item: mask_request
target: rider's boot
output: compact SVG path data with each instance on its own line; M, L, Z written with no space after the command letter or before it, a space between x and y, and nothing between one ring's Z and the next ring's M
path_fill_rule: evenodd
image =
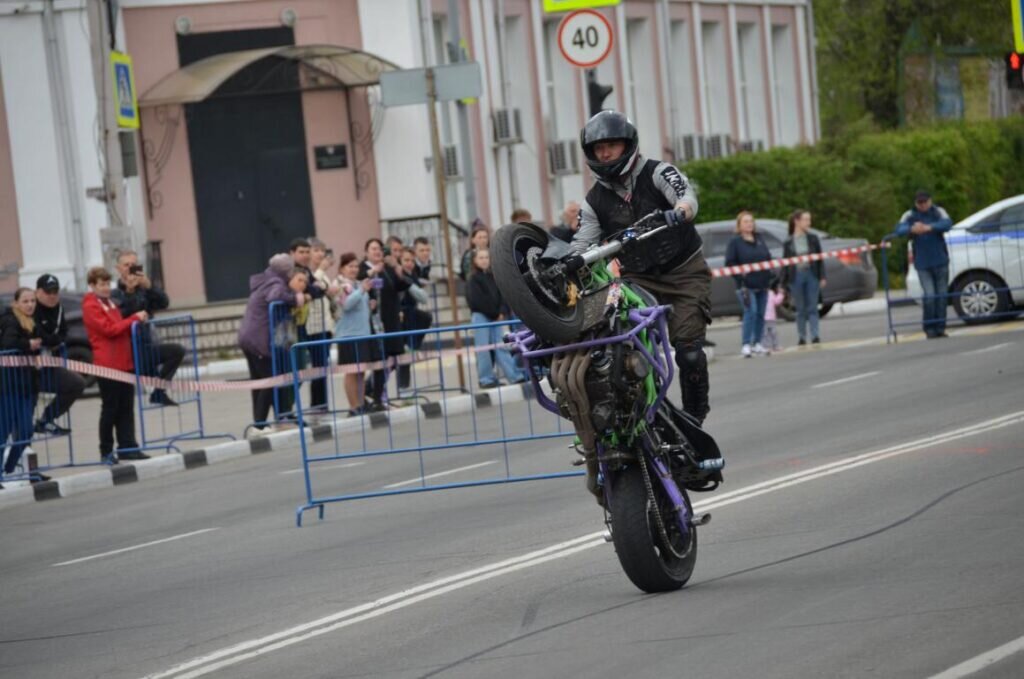
M701 340L691 342L676 342L674 346L676 353L676 362L679 367L683 409L702 424L710 410L709 401L709 380L707 360Z

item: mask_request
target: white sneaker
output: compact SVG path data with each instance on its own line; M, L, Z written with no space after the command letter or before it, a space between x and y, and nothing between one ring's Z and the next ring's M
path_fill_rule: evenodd
M759 342L754 345L753 350L754 354L762 355L771 353Z
M741 355L745 358L750 358L752 355L751 346L748 344L743 344L741 351Z

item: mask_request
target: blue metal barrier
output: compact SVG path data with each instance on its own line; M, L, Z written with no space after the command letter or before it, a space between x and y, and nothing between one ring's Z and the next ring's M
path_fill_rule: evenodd
M269 342L271 357L271 369L273 377L289 373L290 347L298 341L297 328L291 313L291 307L281 302L273 302L268 306L269 330ZM273 389L273 423L294 422L292 391L289 387L281 387ZM268 423L253 423L260 426Z
M918 271L908 263L906 295L894 296L889 272L890 257L900 261L893 251L904 246L905 239L892 235L883 238L882 259L882 281L887 303L888 341L897 341L899 328L920 327L927 334L941 333L949 323L970 325L1016 318L1024 306L1024 222L1003 220L999 214L968 227L955 227L944 235L949 256L948 284L942 293L925 294ZM920 309L920 313L893 311L900 308L913 306ZM949 313L951 306L953 310L952 318Z
M60 403L60 370L66 370L66 349L62 346L51 354L61 360L63 367L0 367L0 449L4 464L0 465L0 480L30 480L38 477L38 472L60 467L76 466L71 431L70 411ZM56 431L36 431L36 423L43 421L45 414L47 422L56 425ZM13 357L21 355L16 351L2 351L0 356ZM101 464L97 461L86 464ZM48 415L61 413L53 417Z
M438 400L380 412L343 417L334 380L328 380L331 417L307 424L301 405L301 386L303 379L297 359L298 352L316 346L336 346L340 356L357 355L356 371L378 367L376 355L364 358L368 341L380 343L389 338L423 336L423 347L448 346L458 333L484 338L502 334L518 321L473 324L294 344L291 349L293 389L298 415L306 501L296 509L296 523L301 526L303 512L316 508L321 519L326 503L440 490L580 476L584 471L518 469L516 463L529 467L529 463L512 457L513 449L528 442L574 436L571 424L538 407L533 398L534 390L542 387L537 378L487 390L478 389L479 375L475 355L491 350L490 342L479 341L445 350L441 355L423 349L408 356L386 358L392 366L397 360L411 360L413 387L417 386L425 364L439 359L443 368L454 373L460 363L470 371L467 380L468 393L453 395L441 390ZM416 454L418 477L381 487L360 489L345 493L318 491L315 472L326 464L359 459L379 460ZM501 457L465 467L428 473L427 464L451 459L457 452L486 446L501 446ZM502 462L504 474L457 482L432 483L428 480Z
M154 319L144 323L136 322L132 324L131 333L136 393L139 415L139 450L157 449L178 450L176 443L183 440L236 439L231 434L208 434L205 429L202 394L195 385L200 381L195 321L191 315L183 314ZM146 389L146 378L173 379L171 389Z

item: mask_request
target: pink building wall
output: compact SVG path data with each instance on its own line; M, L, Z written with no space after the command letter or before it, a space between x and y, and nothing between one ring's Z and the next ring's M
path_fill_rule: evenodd
M380 232L372 145L369 141L370 113L364 89L350 91L352 121L348 120L344 91L314 92L302 94L307 154L315 224L309 229L337 251L360 250L366 239ZM361 49L360 27L356 0L270 0L255 2L124 9L126 43L135 63L137 88L142 94L177 68L179 61L176 43L175 18L185 13L191 21L193 32L239 30L280 26L281 11L291 7L298 15L295 31L295 44L331 44ZM150 189L148 204L148 236L163 241L162 253L167 290L176 306L205 303L198 221L194 196L186 124L181 106L142 110L142 144L146 152L146 180ZM319 171L314 166L313 146L345 142L349 147L349 168ZM350 122L366 137L352 140ZM354 172L361 180L358 198Z
M2 83L2 75L0 75L0 268L14 263L19 269L22 263L22 256L16 195L11 157L10 141ZM15 272L4 278L0 278L0 292L11 292L18 287L18 278Z

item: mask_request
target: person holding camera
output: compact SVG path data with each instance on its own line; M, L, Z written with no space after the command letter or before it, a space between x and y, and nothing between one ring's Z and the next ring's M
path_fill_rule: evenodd
M169 299L166 293L154 286L139 263L137 253L127 249L118 255L116 266L119 276L116 289L111 292L111 298L119 308L122 318L128 318L142 311L151 319L155 313L169 308ZM157 377L164 380L171 380L185 357L185 347L175 343L162 343L147 325L139 329L140 360L139 373L146 376ZM177 406L176 402L162 389L155 389L150 396L150 403L168 406Z
M400 294L406 291L411 284L402 271L390 249L385 247L379 238L370 238L365 245L365 257L359 271L358 280L373 279L373 284L370 295L370 305L372 314L371 327L373 334L391 333L401 331L400 302ZM371 408L379 410L384 409L381 398L385 385L385 370L374 370L369 389L372 401ZM400 356L405 350L404 338L399 337L383 340L383 353L385 357Z

